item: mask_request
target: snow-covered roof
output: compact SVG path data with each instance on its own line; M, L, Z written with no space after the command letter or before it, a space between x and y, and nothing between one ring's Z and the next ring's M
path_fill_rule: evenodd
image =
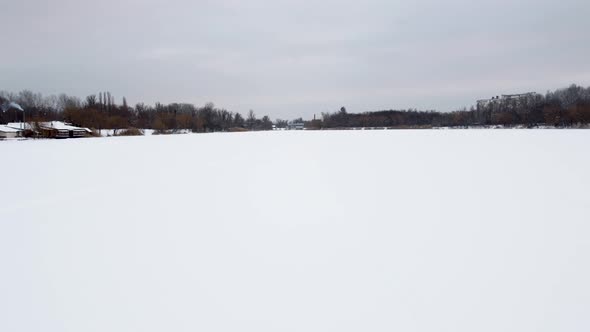
M42 128L48 129L67 130L83 130L87 132L91 133L91 130L87 128L81 127L71 126L73 125L60 121L51 121L49 122L40 122L39 125ZM34 129L31 123L24 123L24 127L22 122L13 122L8 124L5 126L15 129L22 130L23 128L29 130L34 130Z
M9 123L5 126L15 129L22 130L23 128L28 130L32 130L32 127L30 123L24 123L24 127L22 122L12 122L10 123Z
M4 132L7 133L11 132L12 133L16 133L21 131L20 129L16 129L8 126L6 125L0 125L0 132Z
M45 128L48 129L48 128L60 130L83 130L89 132L91 131L87 128L84 128L73 126L69 124L59 121L53 121L49 122L44 122L39 124L41 128Z

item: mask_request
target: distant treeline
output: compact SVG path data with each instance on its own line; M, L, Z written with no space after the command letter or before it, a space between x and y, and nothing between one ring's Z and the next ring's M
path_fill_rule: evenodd
M46 96L29 91L14 93L0 91L0 104L7 100L16 102L22 106L27 121L45 121L62 120L79 126L97 129L121 129L132 128L153 129L160 132L170 132L187 129L196 132L232 131L247 130L271 130L274 124L267 115L259 119L251 109L245 117L240 113L218 108L211 103L199 108L191 104L181 103L147 105L140 103L130 107L124 97L121 104L115 103L114 97L108 92L88 96L83 100L66 94ZM300 118L290 122L304 122L307 129L329 129L363 127L412 128L485 126L519 126L532 128L539 126L572 127L584 127L590 125L590 87L573 86L548 92L544 95L536 94L497 97L490 100L478 102L476 106L452 112L447 112L408 110L388 110L360 113L348 113L344 107L333 113L322 113L322 119L306 121ZM22 121L23 113L17 110L9 110L4 113L0 112L0 123ZM279 128L286 127L290 121L276 119L275 126Z
M585 88L573 85L567 88L548 92L544 95L533 93L522 95L496 97L492 99L479 102L468 110L464 109L453 112L446 112L407 110L387 110L354 114L348 113L344 107L337 113L322 113L322 121L307 121L307 127L330 128L372 127L403 128L454 127L501 125L506 126L521 126L531 128L539 126L572 127L586 127L590 122L590 87Z
M108 92L87 96L84 100L64 94L44 97L39 93L25 91L15 94L0 91L0 104L5 100L13 101L21 105L25 112L26 121L37 122L58 120L68 122L80 126L98 130L105 129L121 129L132 128L153 129L159 132L170 132L189 129L195 132L207 132L241 130L272 130L273 123L267 115L259 119L251 109L245 117L239 113L217 108L211 102L202 107L197 107L191 104L181 103L174 103L166 105L157 102L154 107L140 103L131 108L124 97L121 104L116 104L112 95ZM0 123L16 121L21 121L23 116L22 112L15 110L10 110L4 113L0 113Z

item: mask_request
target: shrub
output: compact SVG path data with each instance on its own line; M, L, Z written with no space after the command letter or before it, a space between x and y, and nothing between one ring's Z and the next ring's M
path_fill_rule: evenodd
M144 135L144 131L140 129L131 127L130 128L124 129L117 133L116 132L116 136L142 136Z
M154 135L170 135L175 133L171 130L165 130L159 129L161 130L153 130L155 131L151 134Z
M240 127L233 127L228 129L229 132L245 132L249 131L248 129Z

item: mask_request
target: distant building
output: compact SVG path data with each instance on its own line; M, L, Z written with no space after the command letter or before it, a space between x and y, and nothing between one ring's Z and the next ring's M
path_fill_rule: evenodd
M499 105L504 105L508 106L515 105L521 103L525 103L530 100L534 99L538 94L534 92L528 92L530 93L516 94L505 95L499 96L495 96L490 99L482 99L477 101L477 108L482 109L488 106Z
M38 133L33 127L30 123L17 122L14 122L6 124L6 126L20 131L21 137L34 137L38 136Z
M302 122L298 122L296 123L291 123L287 124L287 129L290 130L303 130L304 128L304 123Z
M30 123L16 122L13 122L6 124L6 126L14 129L25 130L33 130L33 128L31 124Z
M0 138L4 139L7 138L17 138L22 136L22 130L9 127L9 126L4 125L0 125Z
M38 124L38 129L42 137L51 138L76 138L89 136L92 132L88 128L84 128L73 126L69 124L59 121L53 121L49 122L42 122Z

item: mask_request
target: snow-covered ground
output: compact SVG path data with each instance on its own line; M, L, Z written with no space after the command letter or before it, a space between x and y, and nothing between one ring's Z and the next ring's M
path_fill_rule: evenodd
M0 331L256 331L519 331L590 331L590 131L563 130L497 131L489 130L453 131L288 131L0 142L1 169L0 198Z

